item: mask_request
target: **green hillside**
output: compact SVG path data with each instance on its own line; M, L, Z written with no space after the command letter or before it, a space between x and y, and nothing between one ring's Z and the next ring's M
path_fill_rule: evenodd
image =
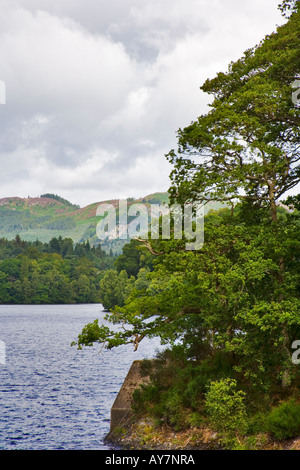
M25 199L14 197L8 198L0 199L0 236L9 240L14 238L16 234L20 234L21 238L26 241L34 241L37 239L43 242L48 242L51 238L60 236L72 238L76 242L87 240L85 233L89 225L94 222L95 216L91 205L82 209L74 207L71 203L59 201L50 197L30 198Z
M111 200L96 202L85 207L81 208L58 196L49 194L46 194L40 197L26 198L13 197L0 199L0 238L5 238L8 240L13 240L18 233L23 241L33 241L38 240L44 243L48 242L55 237L70 238L76 243L83 242L89 240L91 244L98 245L100 241L97 237L96 232L96 227L100 220L99 216L96 216L97 207L104 202L112 204L116 207L116 213L118 218L118 200ZM128 206L138 203L145 204L149 209L151 204L160 204L169 202L167 191L159 193L154 193L137 199L131 198L127 198ZM124 244L124 240L102 241L101 246L107 250L113 249L116 253L120 252ZM207 206L206 211L219 208L221 204L215 204L211 203Z

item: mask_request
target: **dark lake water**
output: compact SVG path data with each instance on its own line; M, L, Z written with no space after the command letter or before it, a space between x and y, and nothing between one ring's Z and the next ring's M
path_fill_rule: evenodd
M110 409L133 360L153 357L159 344L143 340L138 351L134 352L131 344L109 351L100 349L99 345L81 350L70 346L71 342L76 339L83 326L97 318L102 319L105 315L100 304L94 305L0 306L0 343L2 347L2 359L0 358L0 449L49 450L106 450L110 447L102 441L110 428Z

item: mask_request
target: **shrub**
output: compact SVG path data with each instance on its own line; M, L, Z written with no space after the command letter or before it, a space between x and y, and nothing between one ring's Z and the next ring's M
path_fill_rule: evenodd
M295 399L291 399L290 401L283 403L276 408L273 409L267 418L267 428L268 432L272 434L276 439L281 440L287 438L297 437L300 433L300 403L297 403Z
M182 399L177 390L176 389L172 389L165 393L163 398L164 410L163 418L165 422L173 427L175 431L179 431L184 428L186 424L185 419L186 421L186 411L182 404Z
M237 389L237 383L235 379L226 378L211 383L206 394L206 400L205 402L206 410L214 427L218 430L226 433L239 432L245 433L247 426L247 416L245 403L246 393Z
M201 427L205 421L204 420L204 416L197 412L193 412L189 413L186 419L187 424L192 428L196 427Z

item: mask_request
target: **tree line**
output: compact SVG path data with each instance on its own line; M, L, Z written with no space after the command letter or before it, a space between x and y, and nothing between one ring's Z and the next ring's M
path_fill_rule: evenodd
M101 278L106 270L113 266L115 256L108 254L99 246L90 246L88 241L76 244L69 238L53 238L47 243L22 241L18 234L14 240L0 239L0 304L28 304L91 303L100 302L100 289L99 285Z

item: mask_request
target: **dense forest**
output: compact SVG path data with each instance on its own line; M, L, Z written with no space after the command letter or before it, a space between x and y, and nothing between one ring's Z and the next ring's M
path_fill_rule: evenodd
M105 271L113 267L115 259L112 253L108 254L99 246L95 247L86 242L74 244L72 239L54 238L48 243L22 241L18 234L14 240L0 239L0 303L5 304L15 303L20 304L46 304L89 303L100 302L99 291L99 283Z
M185 240L153 240L136 248L144 254L150 248L152 266L145 265L130 273L129 286L122 298L116 294L119 272L112 284L102 285L108 296L107 305L110 310L106 317L113 325L110 329L101 325L98 319L87 325L78 336L78 347L99 342L110 348L131 343L136 350L143 338L159 337L166 348L150 372L151 382L135 393L134 416L153 417L152 436L156 427L167 426L177 430L193 430L210 428L217 432L223 447L235 449L273 448L271 439L286 439L300 436L300 371L298 361L293 360L294 345L300 341L300 223L298 186L300 181L300 103L293 99L293 86L300 81L300 18L299 1L285 0L280 8L287 21L256 46L246 51L240 59L230 64L228 70L205 82L201 88L213 98L209 111L178 132L178 150L172 149L166 157L173 165L169 192L171 203L194 204L212 201L227 202L231 207L211 212L205 216L205 240L203 248L197 251L185 251Z

